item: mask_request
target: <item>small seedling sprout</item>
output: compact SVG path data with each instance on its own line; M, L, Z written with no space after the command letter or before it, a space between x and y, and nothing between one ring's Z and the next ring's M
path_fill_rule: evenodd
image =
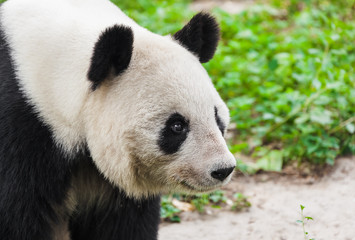
M301 212L301 220L297 220L296 222L301 224L303 229L304 239L307 240L316 240L313 238L309 238L309 234L305 229L305 219L310 220L315 220L312 217L308 216L304 216L303 209L304 211L305 206L301 205L300 204Z

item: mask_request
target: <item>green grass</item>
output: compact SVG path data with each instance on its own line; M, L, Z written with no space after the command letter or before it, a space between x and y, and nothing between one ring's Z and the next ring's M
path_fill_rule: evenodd
M183 210L179 209L178 206L175 206L173 200L177 200L181 203L186 203L190 205L189 211L195 210L201 213L206 213L206 209L209 208L219 209L221 208L228 209L232 211L242 211L248 209L251 205L246 196L241 193L235 193L231 199L227 197L224 191L218 190L208 194L199 194L194 196L180 195L179 194L167 195L162 196L161 203L161 218L166 221L175 222L181 222L180 214Z

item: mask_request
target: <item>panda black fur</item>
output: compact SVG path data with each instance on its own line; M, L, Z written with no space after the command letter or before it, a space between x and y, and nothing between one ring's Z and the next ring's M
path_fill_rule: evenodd
M212 17L203 13L198 14L181 30L172 37L155 35L137 25L109 1L95 0L67 0L59 1L37 0L9 0L0 6L0 240L95 239L157 239L159 219L159 196L162 192L177 191L192 193L210 191L228 182L236 161L228 150L222 136L229 121L227 108L219 97L200 62L207 62L213 57L219 37L218 25Z

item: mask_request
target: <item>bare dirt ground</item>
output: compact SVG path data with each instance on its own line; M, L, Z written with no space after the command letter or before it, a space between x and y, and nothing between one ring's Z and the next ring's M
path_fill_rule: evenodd
M164 223L160 225L159 240L245 240L251 239L256 240L262 239L269 240L291 240L304 239L301 224L295 222L300 218L300 204L305 205L304 215L313 217L315 221L308 221L305 226L311 238L318 240L351 240L355 239L355 156L337 159L335 166L326 172L322 177L316 176L310 177L276 174L259 174L255 176L236 176L224 190L229 194L240 192L247 196L252 205L249 210L242 212L233 212L226 210L218 210L209 215L202 215L195 212L186 212L182 217L182 223Z

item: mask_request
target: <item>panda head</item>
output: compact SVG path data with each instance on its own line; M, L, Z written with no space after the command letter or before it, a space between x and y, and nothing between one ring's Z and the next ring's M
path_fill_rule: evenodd
M105 177L121 188L130 196L137 198L168 192L196 193L214 190L229 181L236 163L234 157L229 151L223 136L229 121L228 109L218 94L201 63L209 61L213 57L219 38L219 28L213 17L207 14L201 13L193 17L187 25L172 36L161 37L146 30L115 25L105 30L98 39L94 47L88 77L92 87L83 111L83 119L87 144L95 164Z

